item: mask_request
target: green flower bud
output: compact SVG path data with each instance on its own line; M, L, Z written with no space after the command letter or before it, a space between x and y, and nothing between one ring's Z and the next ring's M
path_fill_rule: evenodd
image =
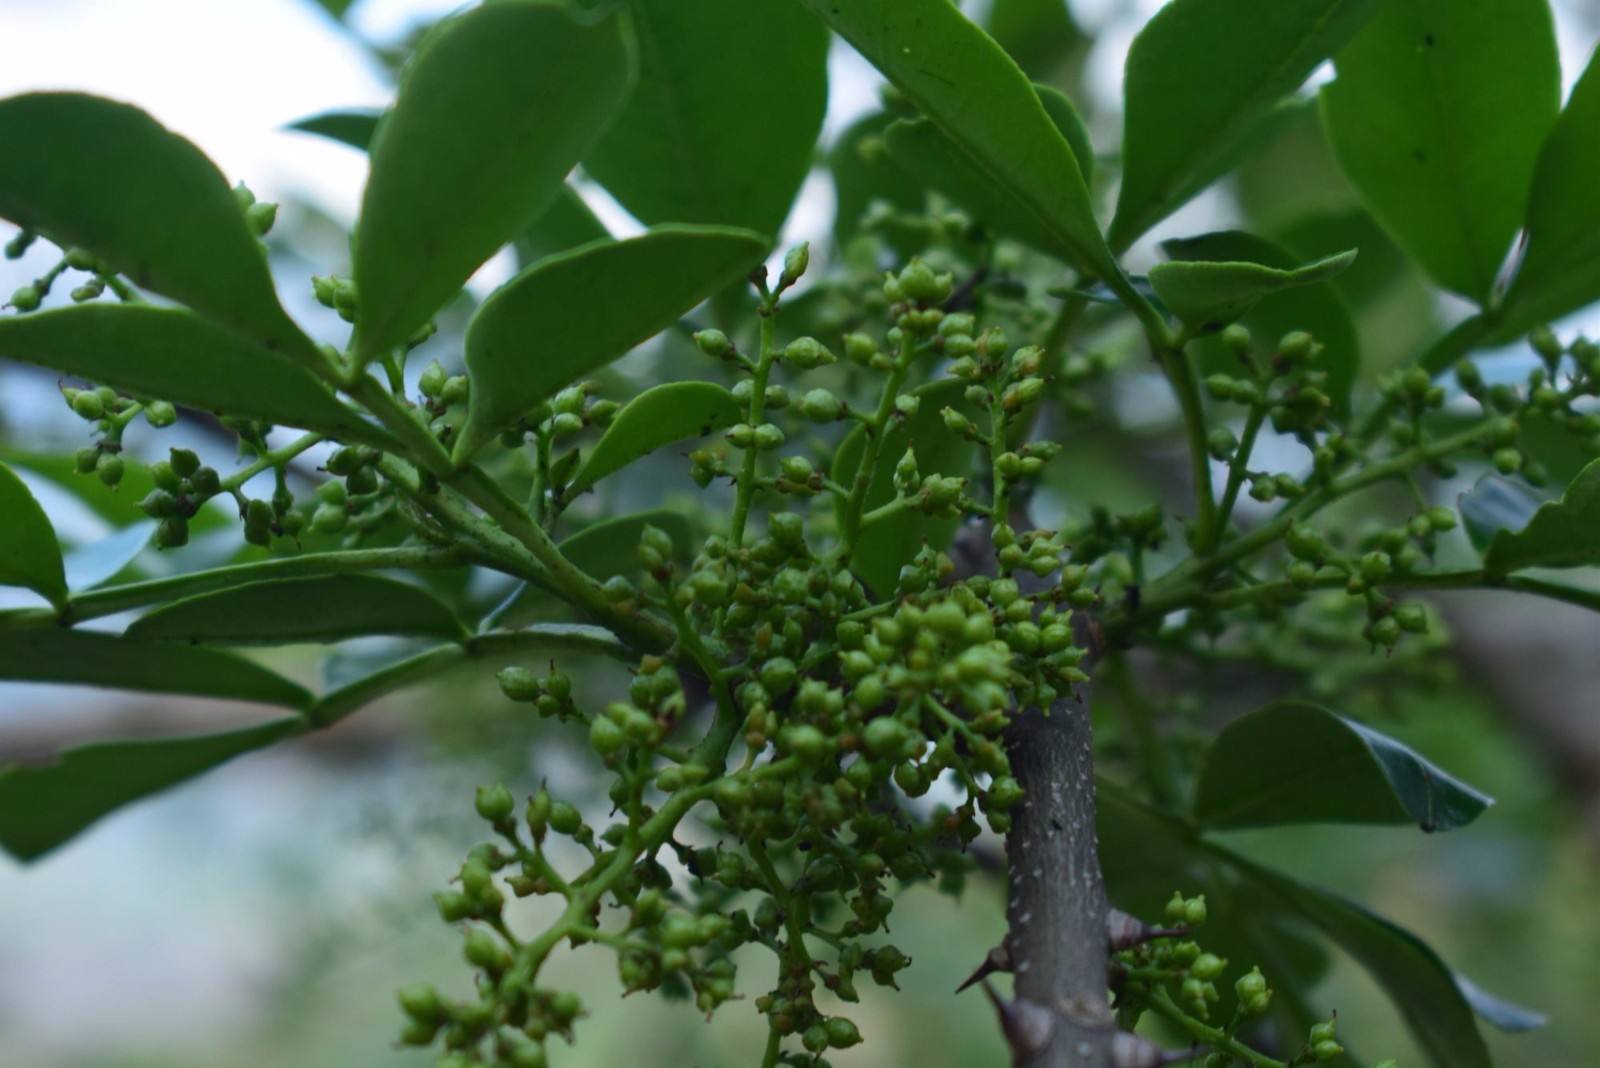
M452 923L467 919L475 913L475 907L470 899L462 892L451 890L435 893L434 898L441 917L445 922Z
M815 727L808 725L797 725L784 728L779 737L782 748L808 762L816 762L826 757L830 748L829 740Z
M256 202L246 209L246 219L250 226L258 236L265 236L271 229L275 222L278 205L274 203L264 202Z
M75 414L88 421L94 421L103 418L105 414L105 408L97 393L89 390L82 390L75 393L70 400L70 404Z
M574 806L566 802L554 802L550 809L549 820L549 827L559 834L571 836L576 833L582 825L581 813ZM599 717L595 722L599 722L606 717Z
M1231 430L1225 427L1217 427L1208 434L1207 441L1208 453L1217 460L1226 460L1232 457L1238 446L1238 440Z
M913 258L900 272L897 279L899 290L905 299L924 304L938 304L948 299L953 288L953 276L947 273L937 274L920 258Z
M857 1027L852 1021L843 1017L830 1017L825 1023L829 1046L836 1049L848 1048L861 1042L861 1036Z
M171 515L162 519L158 525L154 539L158 548L163 549L178 548L188 543L188 526L186 518L176 515Z
M754 447L759 451L770 451L781 446L786 440L782 430L775 424L769 423L764 423L754 428L752 439Z
M160 429L173 425L177 419L177 413L175 407L169 402L162 400L155 400L146 404L143 413L146 420L150 426Z
M720 359L728 357L734 350L733 344L722 331L714 328L710 328L695 332L692 336L694 342L704 354L710 357Z
M446 378L438 399L443 405L450 406L464 403L468 400L470 392L470 381L465 375L454 375Z
M837 420L843 416L845 409L844 403L827 389L817 388L807 392L802 400L801 409L805 417L815 422L829 422Z
M1204 895L1200 895L1186 901L1184 916L1184 922L1191 927L1199 926L1205 923L1207 918L1207 907Z
M397 999L404 1013L417 1022L432 1022L438 1020L442 1014L442 1004L437 991L431 984L422 983L404 987L397 992Z
M1330 1060L1344 1053L1344 1048L1338 1043L1332 1040L1315 1043L1312 1047L1312 1052L1316 1060L1321 1061Z
M806 1029L802 1035L802 1043L807 1050L815 1054L820 1054L828 1048L829 1042L829 1032L826 1026L820 1022Z
M879 350L876 341L870 336L863 333L852 333L845 336L844 341L844 350L846 359L853 363L864 365L870 362Z
M497 973L510 966L511 958L502 945L485 931L474 929L468 933L464 947L464 955L469 964Z
M176 515L178 511L178 500L169 492L160 488L152 490L143 498L139 501L137 507L151 518L162 519Z
M1504 475L1515 474L1523 465L1523 458L1521 452L1512 446L1495 450L1492 456L1492 461L1499 472Z
M793 285L803 276L809 265L809 242L804 242L787 252L779 281L779 288L783 289Z
M783 358L801 370L809 370L835 363L837 358L829 349L814 338L807 336L803 336L790 342L783 351Z
M1303 362L1313 355L1316 345L1312 336L1304 331L1292 331L1281 338L1279 344L1279 353L1285 361L1294 364Z
M590 736L591 747L603 758L613 756L627 744L627 737L621 726L607 716L596 716L591 725Z
M1191 976L1202 981L1208 981L1218 978L1226 968L1227 960L1210 953L1202 953L1193 963L1189 969Z
M43 294L37 285L30 283L17 288L11 296L10 304L20 312L28 312L37 309L40 305Z
M121 480L124 474L125 466L123 459L114 453L105 453L100 455L95 464L95 474L102 483L108 486L116 486Z
M478 786L475 799L475 808L480 817L492 823L499 823L510 818L515 808L515 801L509 790L503 784L497 784L491 787Z
M431 362L421 373L419 380L419 390L426 397L437 399L443 393L448 376L444 368L436 360Z

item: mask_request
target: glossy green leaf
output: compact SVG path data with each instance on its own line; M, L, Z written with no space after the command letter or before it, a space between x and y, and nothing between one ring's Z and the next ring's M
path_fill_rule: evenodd
M1356 258L1356 250L1348 250L1298 267L1282 269L1251 262L1232 261L1174 260L1154 265L1149 274L1149 282L1166 306L1192 330L1198 333L1213 333L1242 317L1265 297L1283 290L1328 281L1344 271Z
M1070 260L1074 250L1005 187L998 183L934 123L926 118L894 121L883 134L886 145L902 171L966 209L978 221L1049 254ZM1095 163L1085 126L1067 97L1046 85L1034 87L1051 120L1069 145L1087 185Z
M985 29L1031 78L1048 81L1087 52L1088 42L1076 24L1066 0L993 0L985 22Z
M1082 176L1070 147L1051 121L1027 77L1005 51L947 0L858 0L846 5L834 0L803 0L912 100L985 174L1025 209L1056 245L1071 250L1075 267L1118 286L1122 275L1100 232Z
M1492 1068L1490 1057L1473 1020L1473 1010L1450 969L1429 946L1408 931L1343 898L1285 877L1200 837L1191 825L1148 808L1121 788L1102 781L1098 791L1099 833L1108 888L1118 902L1125 901L1122 886L1148 884L1152 868L1166 875L1166 896L1176 885L1206 890L1209 901L1239 899L1247 903L1249 930L1315 930L1354 958L1386 992L1435 1068ZM1274 936L1255 944L1262 952L1264 970L1271 974Z
M640 394L623 407L580 467L566 491L569 497L584 491L604 477L662 446L678 441L703 437L738 422L744 409L727 389L714 383L690 381L657 385Z
M374 108L348 108L329 110L297 120L289 124L289 129L321 136L363 151L369 148L384 111Z
M335 574L251 583L185 598L152 610L129 625L124 636L131 640L250 645L332 642L369 635L462 638L467 632L445 604L420 587L371 574Z
M1493 535L1484 558L1486 569L1499 575L1529 567L1565 568L1600 565L1600 459L1586 466L1568 486L1560 500L1544 503L1520 531L1502 530Z
M67 589L61 552L53 527L45 513L26 486L8 466L0 464L0 531L0 585L25 587L40 594L59 607L64 603Z
M1290 330L1309 330L1324 348L1314 364L1327 372L1327 390L1337 412L1347 412L1360 361L1359 342L1346 302L1331 286L1303 286L1280 290L1264 297L1242 318L1259 346L1273 352L1279 339ZM1294 258L1270 241L1241 231L1223 231L1192 238L1163 242L1162 248L1173 260L1253 263L1290 271L1298 266ZM1206 372L1237 373L1237 359L1217 341L1202 339L1195 344Z
M11 630L0 643L0 680L57 683L257 702L299 709L306 707L312 698L304 688L234 653L178 644L150 644L96 632L49 627Z
M308 372L269 354L244 339L183 310L144 304L96 303L0 318L0 356L43 366L143 396L164 398L190 407L329 433L342 438L386 445L391 439L343 404Z
M563 540L558 546L563 555L583 572L602 582L614 576L634 574L639 571L638 548L644 526L649 525L665 531L673 542L676 560L683 565L689 563L697 543L690 522L682 511L654 509L595 523ZM541 601L550 602L535 584L523 583L483 621L483 629L524 627L540 618Z
M1153 17L1134 40L1126 64L1122 186L1109 234L1113 249L1124 248L1219 177L1238 160L1238 148L1317 67L1350 39L1377 4L1374 0L1172 0Z
M1405 745L1373 729L1309 703L1284 700L1229 722L1210 747L1198 784L1194 818L1204 827L1227 828L1310 823L1414 823L1427 832L1455 829L1472 821L1493 802L1490 798L1438 768Z
M648 225L672 222L733 225L775 236L809 170L826 107L828 33L794 0L769 0L753 18L746 0L629 0L639 59L638 84L615 123L585 158L585 168L636 218Z
M619 15L588 16L554 0L499 0L445 20L428 35L405 70L395 106L379 126L371 146L371 169L356 235L353 273L359 296L354 348L368 359L404 341L436 312L496 250L513 239L558 193L568 172L592 147L621 106L630 86L632 63Z
M969 476L975 445L945 428L941 412L948 405L975 421L987 417L964 397L966 382L948 378L921 386L911 392L920 400L916 415L893 421L884 437L865 501L864 514L891 501L895 496L892 472L909 447L914 447L920 475ZM940 549L948 546L960 520L929 517L910 509L863 528L850 565L878 598L889 598L895 589L900 568L926 543ZM841 442L832 461L831 478L845 487L851 486L864 456L865 428L857 425ZM844 504L835 500L836 511Z
M1479 302L1486 301L1520 223L1540 145L1553 122L1559 105L1560 77L1554 32L1547 0L1387 0L1336 59L1337 79L1321 91L1324 119L1338 162L1379 221L1438 284Z
M833 224L834 242L841 247L859 232L864 217L873 205L880 204L905 214L920 214L926 209L926 195L919 181L907 173L890 155L883 135L895 118L887 113L875 112L864 116L842 132L826 156L826 163L833 180L836 202ZM922 246L891 230L883 233L902 256L907 258Z
M613 236L571 185L564 185L551 202L513 243L521 269L545 258L599 240L608 240Z
M284 717L251 727L224 732L176 737L93 743L66 749L51 763L13 765L0 769L0 846L19 860L32 861L51 851L118 808L202 774L242 754L271 745L304 729L305 721L298 717Z
M534 264L498 289L481 305L466 331L466 358L472 385L469 413L453 455L461 463L509 423L580 376L598 369L677 321L685 313L759 263L767 247L765 240L753 232L721 227L665 226L628 240L592 243Z
M138 285L176 299L276 353L316 359L314 348L279 306L262 245L250 228L226 179L196 147L132 106L78 93L37 93L0 100L0 215L64 244L86 247Z
M1551 321L1600 299L1600 203L1593 194L1592 176L1600 172L1600 57L1591 59L1539 151L1526 210L1527 249L1504 302L1505 335L1519 336L1538 323Z

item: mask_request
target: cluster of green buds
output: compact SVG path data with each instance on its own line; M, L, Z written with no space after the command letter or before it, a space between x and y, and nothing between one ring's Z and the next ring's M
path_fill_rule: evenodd
M102 295L108 287L114 288L119 296L127 297L132 292L110 269L87 250L79 247L70 247L65 249L60 259L42 275L19 287L12 293L8 306L20 313L30 312L39 308L58 280L69 270L89 275L69 291L70 299L77 304L91 301ZM22 229L6 244L4 252L7 259L17 259L25 254L38 237L33 231Z
M511 700L532 705L541 717L563 720L581 718L572 694L572 679L551 662L547 673L542 676L521 665L511 665L500 670L496 677L502 693Z
M171 448L167 460L159 460L149 465L149 473L155 486L137 505L150 518L159 520L154 539L159 548L175 548L186 544L188 539L188 522L203 503L222 490L221 478L214 468L202 465L197 454L188 449Z
M75 455L75 469L82 474L93 474L105 485L115 487L121 482L126 467L122 454L122 437L127 426L141 413L152 427L159 429L171 426L177 419L176 409L170 402L157 400L141 404L105 385L90 389L62 388L62 395L74 413L92 424L99 435L94 443L79 450Z
M1327 391L1327 372L1318 365L1324 350L1322 344L1306 331L1292 331L1282 336L1266 360L1257 358L1254 340L1248 328L1236 323L1225 328L1219 336L1220 343L1244 368L1243 375L1213 374L1204 379L1208 393L1218 401L1234 403L1263 413L1279 433L1290 433L1308 441L1329 426L1333 401ZM1214 455L1221 442L1211 442Z

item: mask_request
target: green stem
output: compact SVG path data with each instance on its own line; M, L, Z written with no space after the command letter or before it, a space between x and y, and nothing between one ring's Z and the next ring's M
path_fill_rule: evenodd
M1195 527L1201 543L1209 541L1218 521L1211 476L1206 426L1197 373L1194 362L1180 346L1156 350L1156 357L1173 390L1179 405L1187 441L1196 508Z
M1158 987L1153 989L1148 1000L1149 1007L1175 1024L1199 1041L1259 1068L1289 1068L1287 1063L1262 1054L1238 1041L1221 1029L1210 1026L1185 1012L1174 1003L1166 990Z
M872 482L890 418L894 409L894 402L906 379L915 349L915 344L910 331L906 331L890 374L884 385L874 414L866 427L861 460L853 479L845 508L841 532L841 558L847 561L852 558L861 527L865 501Z
M764 301L760 310L760 346L753 378L746 423L752 428L760 426L764 418L765 394L772 366L776 359L775 330L776 303ZM735 551L741 547L749 513L755 493L759 451L752 443L745 451L741 469L737 477L736 502L730 525L730 541Z
M220 482L221 492L232 492L240 488L256 475L269 469L280 467L308 449L325 440L322 434L309 433L284 446L261 453L255 461Z
M1266 407L1254 406L1248 413L1239 444L1231 462L1228 478L1214 524L1210 529L1208 538L1199 550L1202 555L1214 551L1225 535L1230 518L1245 477L1255 442L1266 415Z

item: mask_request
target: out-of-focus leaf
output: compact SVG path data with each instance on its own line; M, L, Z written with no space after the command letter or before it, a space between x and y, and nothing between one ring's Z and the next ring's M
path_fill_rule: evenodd
M255 346L238 335L180 309L143 304L96 303L0 318L0 356L47 367L145 397L158 397L203 410L326 432L341 438L389 447L392 439L342 403L306 371Z
M893 470L908 448L913 446L921 475L968 476L974 445L946 429L940 412L950 406L973 420L981 417L979 411L964 398L965 382L945 378L914 389L919 405L916 415L894 421L886 432L866 496L863 514L894 500ZM862 529L850 564L879 598L893 594L901 566L911 559L924 542L940 550L949 544L960 520L933 518L910 509ZM832 461L831 477L846 488L851 486L864 457L865 429L858 425L842 441ZM844 506L836 500L836 511Z
M724 227L668 226L623 241L594 243L542 260L503 285L481 305L466 331L466 358L472 385L469 414L453 453L461 463L509 423L581 375L598 369L677 321L686 312L745 273L760 260L768 245L754 232Z
M546 257L599 240L610 239L612 235L590 209L579 194L569 185L565 185L549 206L523 231L514 244L520 267L524 268Z
M380 120L384 113L380 108L347 108L329 110L297 120L289 124L287 128L324 137L363 151L369 148Z
M811 165L826 106L828 33L793 0L769 0L753 18L746 0L631 0L632 26L638 44L639 76L636 88L613 125L585 158L585 169L645 225L668 223L724 224L776 235Z
M1283 700L1238 718L1226 726L1209 748L1198 784L1194 819L1204 827L1229 828L1308 823L1414 823L1426 832L1450 830L1472 822L1493 800L1434 765L1407 746L1375 730L1309 703Z
M0 585L25 587L38 593L59 607L64 604L67 590L61 552L52 524L29 490L8 466L0 464L0 533Z
M568 497L583 492L599 480L663 445L682 440L702 437L738 422L742 412L740 404L727 389L714 383L691 381L657 385L640 394L621 409L581 466L567 489Z
M278 355L319 359L311 343L280 307L262 247L222 174L193 144L169 131L136 107L78 93L33 93L0 102L0 215L65 245L83 246L138 285L182 302Z
M1155 265L1149 273L1150 283L1168 309L1193 330L1200 333L1212 333L1242 317L1266 296L1288 289L1328 281L1344 271L1356 258L1356 250L1348 250L1295 268L1281 269L1258 263L1236 261L1174 260Z
M1122 249L1223 174L1238 159L1237 150L1282 99L1297 89L1318 65L1346 43L1376 6L1375 0L1175 0L1161 9L1135 38L1126 63L1122 187L1109 235L1112 248Z
M1070 147L1053 124L1028 79L1004 51L947 0L858 0L848 5L832 0L803 0L912 100L987 176L1029 212L1057 245L1072 250L1072 261L1079 269L1118 286L1122 275L1100 232L1082 176Z
M157 608L134 621L125 632L127 639L143 641L180 641L201 644L282 644L338 641L370 635L464 638L468 633L447 606L417 586L370 574L338 574L258 582L185 598Z
M833 179L836 201L833 229L835 244L842 246L859 231L862 220L870 205L879 202L906 214L921 213L925 207L925 194L918 180L905 172L889 153L883 134L896 118L886 113L876 112L864 116L842 132L826 157L826 163ZM912 243L899 240L893 233L886 235L904 257L918 250Z
M894 121L885 131L884 140L902 171L952 200L999 233L1021 240L1051 255L1070 260L1074 254L1071 245L1065 243L1024 204L967 155L954 140L928 119ZM1034 86L1050 118L1069 145L1087 186L1093 173L1094 159L1086 128L1067 97L1048 86Z
M146 547L157 526L154 520L142 519L97 540L83 545L65 554L64 561L67 584L75 591L94 587L114 577L126 568Z
M502 0L472 8L439 24L422 43L403 74L396 105L379 126L371 146L371 169L355 239L353 275L359 294L353 349L368 359L404 342L448 300L480 265L527 226L557 195L568 172L594 145L625 101L634 68L618 14L589 15L554 0Z
M0 680L56 683L257 702L301 709L310 704L310 695L304 688L247 659L228 652L177 644L149 644L101 633L50 627L9 630L0 645Z
M1335 60L1338 77L1322 90L1323 118L1340 165L1379 221L1438 284L1481 303L1487 301L1526 204L1537 154L1559 108L1560 76L1554 31L1547 0L1385 0Z
M1065 0L993 0L984 28L1032 79L1046 81L1059 74L1061 70L1087 50L1087 41L1077 26Z
M1586 466L1569 485L1560 500L1548 502L1539 507L1525 526L1517 530L1500 529L1492 538L1484 557L1486 569L1498 575L1529 567L1565 568L1600 565L1600 459Z
M1455 978L1458 989L1478 1016L1498 1029L1507 1033L1520 1033L1540 1029L1548 1023L1548 1015L1492 995L1464 976L1457 974Z
M1588 178L1600 172L1600 60L1592 57L1539 151L1526 210L1527 249L1504 301L1502 336L1518 337L1534 326L1560 317L1600 298L1600 207Z
M1242 320L1261 345L1275 347L1281 335L1293 330L1310 331L1324 348L1314 365L1328 372L1327 390L1337 412L1347 412L1360 360L1359 345L1349 312L1341 296L1329 287L1310 286L1283 290L1263 298ZM1296 267L1295 259L1270 241L1239 231L1222 231L1193 238L1163 242L1162 249L1175 260L1241 261L1288 269ZM1206 371L1236 373L1237 360L1219 344L1202 340L1196 344Z
M644 526L653 526L667 532L674 546L676 559L681 565L691 561L696 543L688 518L681 511L655 509L594 523L564 540L558 546L563 555L582 571L601 582L614 576L634 573L640 570L638 547ZM533 584L523 583L484 620L483 629L524 627L539 618L538 607L544 592Z
M131 741L97 742L66 749L51 763L39 765L13 765L0 769L0 846L19 860L32 861L51 851L117 808L195 777L245 753L268 746L305 728L305 720L291 715L244 729L199 735Z

